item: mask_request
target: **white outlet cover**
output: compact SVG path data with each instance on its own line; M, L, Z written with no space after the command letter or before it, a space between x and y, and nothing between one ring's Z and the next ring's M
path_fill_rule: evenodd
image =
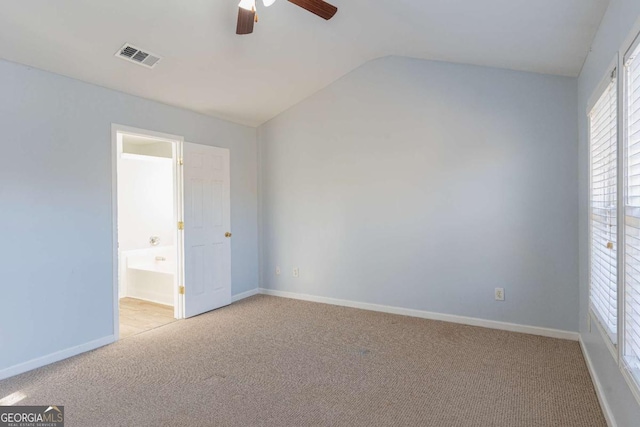
M505 297L504 288L495 288L495 300L498 301L504 301L505 299Z
M293 277L299 277L299 268L293 268Z
M275 269L275 274L279 276L281 274L281 270L279 266L278 265Z

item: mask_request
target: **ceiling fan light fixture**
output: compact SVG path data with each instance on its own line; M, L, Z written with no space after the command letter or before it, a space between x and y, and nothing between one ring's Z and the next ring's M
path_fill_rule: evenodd
M240 0L238 13L238 17L236 30L236 34L240 35L251 34L254 28L254 24L258 22L258 16L256 12L256 0ZM290 2L326 20L331 19L336 13L338 9L336 6L330 4L323 0L287 0ZM262 0L263 5L267 7L271 6L276 0Z
M250 11L255 11L255 0L240 0L240 2L238 6L243 9Z
M255 22L257 22L257 15L255 9L255 0L241 0L239 4L238 11L238 17L236 30L236 34L240 35L251 34L253 31Z

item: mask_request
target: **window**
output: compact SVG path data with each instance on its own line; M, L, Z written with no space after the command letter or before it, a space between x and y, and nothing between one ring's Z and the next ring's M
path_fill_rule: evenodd
M624 59L625 77L624 92L624 124L625 170L625 269L624 292L624 328L622 357L625 367L632 375L636 381L640 381L640 57L640 40L636 40Z
M591 310L614 345L617 343L617 195L617 85L614 71L607 81L604 89L589 114L589 132L591 177L590 188L590 232L591 236L590 263L590 304ZM637 198L640 202L640 191Z
M606 341L634 395L640 404L640 43L640 21L635 34L625 44L626 53L622 56L618 53L609 68L611 72L598 87L588 105L589 156L590 164L589 220L589 258L590 264L589 313L601 332L608 337ZM618 70L622 70L622 79L617 82Z

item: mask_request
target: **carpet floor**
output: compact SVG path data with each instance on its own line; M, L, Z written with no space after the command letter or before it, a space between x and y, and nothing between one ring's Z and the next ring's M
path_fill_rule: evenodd
M578 343L569 341L260 295L203 315L157 328L98 349L0 382L0 398L18 392L26 396L18 405L65 405L66 426L432 426L555 426L606 426Z

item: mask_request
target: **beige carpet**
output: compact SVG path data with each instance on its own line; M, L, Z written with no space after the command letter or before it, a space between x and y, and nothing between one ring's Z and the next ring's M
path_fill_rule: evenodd
M65 405L66 426L498 426L606 426L578 343L573 342L265 296L256 296L211 313L144 332L101 349L0 382L0 398L19 391L28 396L18 404Z

